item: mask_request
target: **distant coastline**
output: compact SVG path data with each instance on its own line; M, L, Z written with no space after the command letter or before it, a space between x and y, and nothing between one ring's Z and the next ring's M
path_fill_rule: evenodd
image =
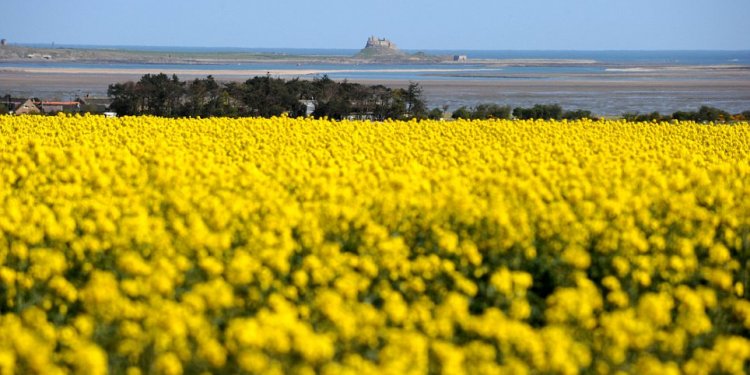
M134 48L55 47L47 47L16 45L0 46L0 62L41 61L101 63L200 64L253 63L322 63L345 64L380 63L428 63L451 62L453 56L444 56L420 53L413 54L401 53L389 54L387 58L378 55L360 54L345 55L341 54L330 54L331 50L322 50L320 54L310 53L300 53L300 51L278 52L271 50L248 50L178 49L171 50L165 49Z
M622 65L672 66L695 65L750 65L750 51L583 51L463 50L403 50L407 54L383 60L358 57L358 49L246 48L115 46L71 46L67 45L47 46L39 44L22 45L9 44L0 48L0 63L37 61L111 64L117 63L166 64L189 64L194 65L260 63L299 64L425 64L443 63L450 64L474 64L541 65L587 65L596 64L616 67ZM454 55L465 55L468 59L463 62L453 62Z
M346 55L335 55L315 54L313 50L307 53L292 50L287 53L248 51L241 52L223 51L168 51L125 49L44 48L16 46L6 46L0 49L0 63L25 63L29 62L52 63L134 64L171 64L194 65L249 64L265 63L270 64L297 64L301 65L320 64L354 65L367 64L377 65L396 64L410 65L441 64L459 65L464 64L519 66L574 65L584 65L597 64L596 60L591 59L549 58L474 58L459 62L453 61L453 57L445 51L439 51L442 55L415 52L414 54L390 55L386 58L368 57L362 54Z
M694 110L705 103L734 113L750 109L750 51L457 51L449 50L427 51L430 55L447 56L443 61L370 61L353 58L357 50L273 49L169 48L152 47L102 48L70 48L66 45L49 48L7 45L0 48L0 94L70 99L87 94L105 96L109 84L137 79L147 73L177 74L183 80L211 75L224 82L240 82L259 74L287 78L313 79L327 74L332 79L385 85L389 87L405 87L412 81L422 83L426 100L431 107L447 106L454 108L488 102L522 107L540 103L560 104L567 108L587 108L600 115L617 114L634 111L671 113L680 110ZM451 54L465 54L469 58L465 63L446 60ZM417 52L406 50L411 56Z

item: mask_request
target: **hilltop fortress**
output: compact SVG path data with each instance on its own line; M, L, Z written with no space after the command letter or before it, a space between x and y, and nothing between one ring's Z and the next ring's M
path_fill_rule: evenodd
M400 50L391 40L384 38L379 38L371 35L368 39L364 48L352 57L356 60L364 60L369 63L371 62L378 63L435 63L439 62L450 61L450 57L429 55L421 52L410 54Z
M383 38L376 38L375 36L371 36L368 40L366 44L365 48L378 48L393 49L397 49L396 44L387 39Z
M358 58L372 60L399 60L408 58L407 54L399 50L394 43L387 39L383 38L379 38L372 36L368 39L364 48L356 55L353 57Z

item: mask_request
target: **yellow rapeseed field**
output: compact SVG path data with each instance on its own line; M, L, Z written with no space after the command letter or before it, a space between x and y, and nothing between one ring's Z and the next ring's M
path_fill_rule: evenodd
M573 121L340 122L306 119L193 119L0 116L0 374L183 374L222 373L279 374L441 374L608 373L670 374L747 373L750 361L750 124L632 123L621 121Z

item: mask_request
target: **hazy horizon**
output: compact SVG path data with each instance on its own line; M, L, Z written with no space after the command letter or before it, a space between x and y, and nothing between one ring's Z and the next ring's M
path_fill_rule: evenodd
M95 44L85 44L73 43L12 41L8 41L8 45L42 48L85 48L100 49L113 48L134 49L138 48L157 49L177 48L178 49L203 49L218 50L222 49L231 50L314 50L347 51L355 51L364 47L364 43L358 47L288 47L258 46L252 47L232 46L184 45L147 45L149 44L135 45ZM750 47L746 48L726 49L671 49L477 49L455 48L399 48L399 49L410 52L429 51L501 51L524 52L750 52ZM391 39L394 43L398 44L397 41Z
M469 0L461 2L442 0L431 1L419 0L406 3L390 0L361 4L341 0L254 2L221 0L208 4L193 0L156 2L143 0L115 3L81 0L74 6L59 7L47 0L36 2L33 12L23 7L6 7L0 17L0 36L11 43L104 46L276 49L359 49L370 35L388 38L404 50L548 51L750 51L750 39L745 36L746 15L750 13L750 2L743 0L637 0L619 3L590 0L546 1L542 0L514 1Z

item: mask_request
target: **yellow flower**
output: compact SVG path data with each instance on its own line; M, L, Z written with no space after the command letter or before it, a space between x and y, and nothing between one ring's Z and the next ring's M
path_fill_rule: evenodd
M181 363L179 359L175 354L171 353L167 353L159 356L156 360L154 366L155 373L159 374L168 375L181 375L183 371Z
M750 219L750 123L720 125L689 122L636 124L622 120L335 121L309 118L185 118L70 116L53 117L0 116L0 373L151 373L376 374L619 373L744 373L750 356L750 347L741 330L750 328L745 249Z
M83 345L78 345L73 350L71 357L71 361L76 373L83 374L108 374L107 354L99 347L93 344L85 344Z

